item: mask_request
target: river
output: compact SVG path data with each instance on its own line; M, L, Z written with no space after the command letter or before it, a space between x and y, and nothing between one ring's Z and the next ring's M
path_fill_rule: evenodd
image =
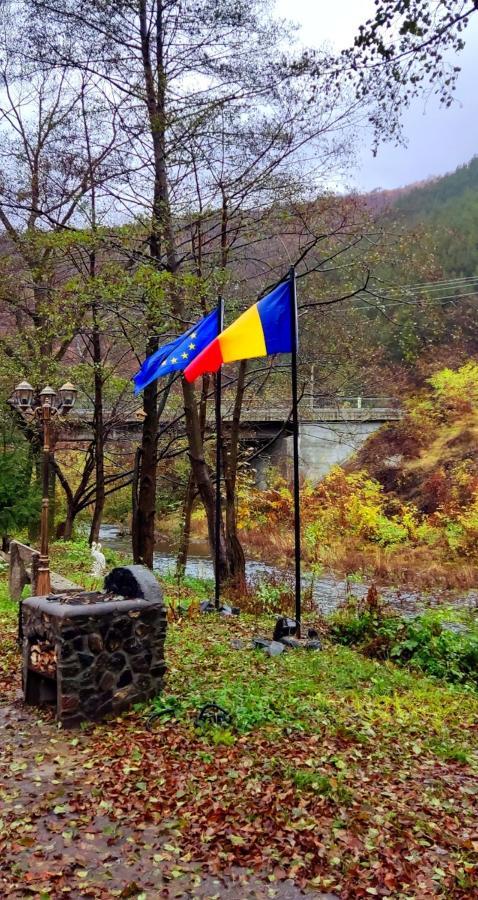
M380 587L380 594L391 606L405 616L413 616L426 608L434 607L446 604L474 609L478 608L478 589L460 592L442 591L427 593L407 588ZM367 593L369 583L362 581L350 581L329 573L314 579L313 596L318 609L324 615L331 613L351 594L361 598ZM209 547L206 541L190 541L190 551L186 568L186 575L206 580L214 578L213 566L209 553ZM246 563L246 577L253 585L265 577L292 582L293 572L291 568L284 568L249 559ZM105 524L100 529L100 542L106 547L131 555L131 539L118 526ZM170 543L165 540L156 543L153 566L154 570L164 574L175 574L176 558ZM304 572L304 583L310 584L311 576Z

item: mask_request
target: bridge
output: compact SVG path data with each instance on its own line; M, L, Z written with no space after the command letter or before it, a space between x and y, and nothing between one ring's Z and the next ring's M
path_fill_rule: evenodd
M302 424L326 422L377 422L381 423L394 420L399 420L403 414L398 402L394 398L374 397L339 397L336 402L326 399L304 399L299 405L299 417ZM290 407L285 404L266 406L254 404L243 408L241 421L255 423L282 422L290 416Z
M325 476L332 466L342 463L360 449L370 435L387 422L400 420L404 413L394 398L360 397L339 397L335 403L325 400L304 401L301 405L299 416L299 451L301 472L309 481L316 482ZM263 450L255 460L258 484L265 485L267 469L272 466L277 469L289 480L292 476L292 443L290 419L284 423L290 415L290 410L285 411L284 407L259 408L255 407L249 417L249 410L244 410L241 422L241 433L244 439L262 446Z
M299 411L299 449L302 473L310 480L319 481L334 464L342 463L362 446L366 439L384 423L399 420L403 413L397 401L392 397L338 397L334 400L314 397L303 398ZM292 446L291 406L285 403L266 406L262 401L243 407L240 428L241 441L244 445L256 447L259 452L254 461L259 485L264 483L267 469L273 465L287 477L291 476ZM93 408L74 408L59 437L60 441L87 442L92 436ZM138 408L123 419L113 420L108 441L134 444L139 440L142 424L142 409ZM230 404L223 403L223 425L226 431L231 422ZM214 430L214 411L211 403L207 419L209 427ZM111 415L111 411L104 410L105 422ZM167 425L167 419L162 419L162 426Z

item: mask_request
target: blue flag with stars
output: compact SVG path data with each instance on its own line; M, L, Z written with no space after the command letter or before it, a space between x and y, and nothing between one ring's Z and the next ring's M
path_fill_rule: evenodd
M159 377L175 372L184 370L189 363L212 341L216 338L220 330L220 321L219 310L216 308L176 339L164 345L146 359L138 372L133 378L135 387L133 391L137 394Z

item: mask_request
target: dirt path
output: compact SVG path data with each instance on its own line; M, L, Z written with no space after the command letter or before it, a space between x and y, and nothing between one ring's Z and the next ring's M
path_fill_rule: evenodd
M135 898L146 900L162 897L195 897L240 900L244 898L276 898L280 900L294 900L303 894L291 881L273 884L250 874L248 870L236 868L229 878L214 877L204 872L202 866L183 858L170 858L168 837L146 821L140 829L129 828L127 813L120 825L102 808L101 783L95 786L91 771L82 751L89 741L86 733L62 733L47 714L31 712L18 699L0 708L0 724L2 764L0 778L0 812L2 824L0 838L0 896L15 898L33 897L42 900L65 897L75 900L86 898ZM333 899L335 895L309 892L308 896Z

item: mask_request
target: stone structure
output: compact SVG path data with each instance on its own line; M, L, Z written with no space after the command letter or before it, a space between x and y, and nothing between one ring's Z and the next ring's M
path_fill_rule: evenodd
M400 420L403 414L394 401L388 398L344 398L335 406L326 406L302 404L300 410L299 440L300 475L314 483L320 481L334 465L343 463L363 445L370 435L387 422ZM280 410L272 408L255 411L255 418L247 420L247 410L243 415L241 441L247 435L248 442L256 445L258 449L263 448L254 461L258 487L263 488L267 486L267 471L272 465L289 481L292 477L292 441L290 419L284 424Z
M32 548L17 541L11 540L9 548L9 593L11 598L18 601L21 597L23 589L27 584L31 584L32 588L32 593L36 594L36 585L37 575L40 553Z
M39 551L25 544L12 540L9 549L9 553L6 559L9 563L9 593L11 598L15 600L21 600L23 588L27 585L31 585L32 595L36 595L37 589L37 579L40 555ZM51 580L52 590L61 593L68 591L78 591L80 586L51 571Z
M159 586L151 573L139 565L113 571L106 580L106 586L115 582L115 573L123 573L118 580L126 581L136 597L121 595L111 592L80 592L73 595L52 595L24 600L22 606L24 700L29 704L55 703L57 720L65 726L74 726L85 720L97 720L109 713L117 713L158 693L161 689L165 670L164 645L167 624L165 607Z

